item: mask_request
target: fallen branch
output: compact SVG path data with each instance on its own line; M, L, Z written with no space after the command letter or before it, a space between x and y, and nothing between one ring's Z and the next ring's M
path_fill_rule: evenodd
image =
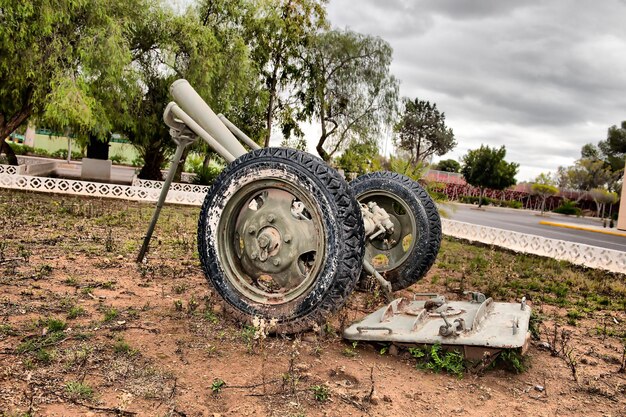
M137 413L124 410L117 407L113 407L111 408L107 407L103 407L93 406L79 401L67 399L72 403L89 409L95 411L101 412L114 413L120 416L129 417L136 416Z

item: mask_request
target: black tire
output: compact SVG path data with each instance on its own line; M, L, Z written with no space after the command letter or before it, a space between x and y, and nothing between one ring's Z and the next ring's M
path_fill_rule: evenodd
M353 290L360 276L364 251L364 230L359 205L352 195L347 183L337 172L322 161L306 153L284 148L263 148L242 156L232 163L218 176L206 197L200 213L198 232L198 249L203 270L208 280L223 299L228 309L240 321L249 322L255 317L278 320L273 333L293 333L307 330L325 320L327 316L339 309ZM324 249L313 253L311 263L318 266L298 270L305 278L291 290L294 298L283 300L269 289L277 287L263 283L250 267L252 260L260 262L252 243L242 243L250 237L239 234L243 224L254 221L262 210L284 210L285 200L291 207L299 199L308 203L304 212L316 220L320 231L312 236L294 236L290 250L299 245L309 245L304 240L319 239ZM294 201L281 197L283 206L269 196L281 194L283 186L296 196ZM282 221L292 224L300 220L311 220L305 217L295 220L288 215L278 217L275 228ZM268 227L255 222L258 235ZM282 235L276 240L287 251ZM292 277L293 261L286 274ZM272 203L264 203L262 194ZM254 208L247 196L253 196ZM261 268L271 268L269 262ZM252 239L257 239L249 228ZM262 202L258 209L255 201ZM258 272L262 278L266 272Z
M392 265L376 265L376 261L371 259L386 251L375 247L372 241L366 240L366 250L365 259L371 263L391 284L394 291L406 288L418 281L426 274L435 261L440 248L441 238L441 221L436 205L429 195L418 183L403 175L387 171L367 174L359 177L350 183L350 187L358 201L363 204L372 201L379 203L384 201L388 207L391 200L408 209L401 216L408 215L412 217L411 223L417 236L412 236L411 242L407 249L400 249L405 252L397 263ZM406 232L396 232L400 234L398 244L402 244L403 237L409 236ZM388 212L393 218L394 212L387 207ZM394 219L394 224L399 222Z

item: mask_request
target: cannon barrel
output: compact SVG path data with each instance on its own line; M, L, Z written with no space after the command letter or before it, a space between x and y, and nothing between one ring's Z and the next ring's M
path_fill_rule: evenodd
M179 79L172 84L170 88L170 92L176 102L184 112L196 122L205 130L231 154L236 158L243 155L248 152L243 146L189 83L186 79Z

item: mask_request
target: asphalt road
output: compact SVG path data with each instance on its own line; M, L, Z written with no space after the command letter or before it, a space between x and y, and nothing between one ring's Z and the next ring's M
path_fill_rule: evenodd
M522 210L505 209L490 207L478 210L475 206L460 204L454 204L452 209L446 209L450 219L458 221L486 226L550 238L579 243L626 252L626 237L616 236L595 232L577 230L538 224L542 221L583 225L598 226L602 224L597 219L583 218L550 214L539 216L537 212Z

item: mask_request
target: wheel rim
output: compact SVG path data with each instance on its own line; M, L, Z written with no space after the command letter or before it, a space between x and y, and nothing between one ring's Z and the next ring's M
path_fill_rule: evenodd
M293 183L280 179L262 179L245 185L233 195L224 208L219 222L217 238L220 262L224 269L225 275L230 284L244 296L260 304L277 304L286 303L308 292L320 272L325 254L325 235L320 207L310 197Z
M366 237L365 254L365 258L374 266L377 271L382 272L393 270L406 261L419 237L418 232L417 223L412 210L404 201L393 194L380 190L367 192L357 197L358 201L363 204L374 202L388 213L390 218L394 225L394 232L390 235L381 235L371 240Z

